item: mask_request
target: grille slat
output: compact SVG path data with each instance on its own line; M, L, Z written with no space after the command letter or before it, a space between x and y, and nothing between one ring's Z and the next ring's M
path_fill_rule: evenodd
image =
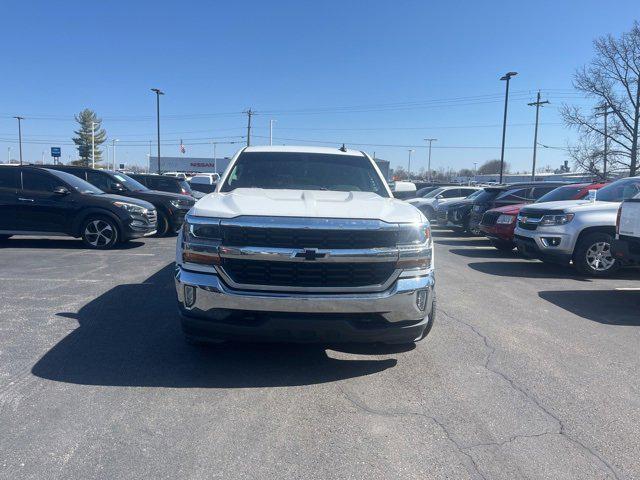
M353 249L358 249L382 247L393 247L397 245L398 233L394 230L340 230L306 229L271 228L236 226L227 225L222 227L223 233L223 244L231 246L255 246L285 248Z
M395 263L391 262L356 263L322 263L300 262L274 262L225 258L223 262L223 268L233 281L239 284L250 285L290 286L305 287L354 287L383 284L391 276L395 269Z
M488 211L484 213L484 214L481 221L481 225L488 226L492 226L496 225L497 221L501 214L498 212L494 212Z

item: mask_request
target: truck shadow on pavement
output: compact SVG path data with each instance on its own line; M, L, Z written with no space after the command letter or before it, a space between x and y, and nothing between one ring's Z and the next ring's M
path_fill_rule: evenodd
M556 265L535 261L519 260L521 261L506 261L496 262L492 261L472 263L467 264L470 268L481 273L505 277L553 279L569 279L584 282L591 281L587 278L581 276L569 266ZM511 258L517 259L517 255L505 255L500 252L498 252L508 259Z
M610 325L633 326L640 326L640 291L610 290L568 290L563 291L545 291L539 292L539 297L572 313L583 318L600 323Z
M174 267L171 263L142 283L119 285L86 304L76 313L59 313L60 316L77 319L79 326L44 355L31 369L34 375L51 380L86 385L165 387L180 388L244 388L307 385L328 382L377 373L397 365L396 359L339 359L329 357L323 346L286 344L239 344L233 343L203 347L190 346L184 342L180 328L175 296L173 275Z

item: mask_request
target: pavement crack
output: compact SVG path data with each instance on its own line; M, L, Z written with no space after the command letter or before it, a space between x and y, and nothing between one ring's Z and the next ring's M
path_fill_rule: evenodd
M467 327L482 340L488 351L483 365L485 369L502 378L516 391L523 395L534 404L550 418L554 420L558 426L557 431L548 431L535 434L525 435L515 435L502 442L491 442L475 444L464 448L470 449L481 446L493 446L502 447L516 440L526 438L536 438L554 434L562 436L572 443L578 446L595 458L613 475L616 480L620 480L620 478L611 464L599 453L579 440L567 433L565 425L561 418L552 412L546 407L534 396L523 387L517 384L514 380L504 373L492 366L492 362L496 349L489 341L487 336L480 331L477 327L454 316L439 307L438 311L450 319Z
M370 407L353 393L346 390L340 386L337 386L344 398L359 410L368 414L389 418L408 417L421 417L432 421L443 433L448 442L453 445L455 449L467 459L473 472L483 480L487 480L473 456L468 452L466 447L462 446L454 437L448 429L445 423L434 417L423 412L406 410L387 410Z

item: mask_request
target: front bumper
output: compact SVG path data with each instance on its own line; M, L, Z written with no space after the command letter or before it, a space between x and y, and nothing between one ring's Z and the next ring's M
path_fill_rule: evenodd
M225 285L217 275L193 272L177 267L175 282L183 330L187 335L201 339L235 339L308 342L367 342L404 343L418 340L429 324L435 295L435 279L432 273L425 276L398 279L387 291L370 293L325 294L281 293L234 290ZM426 302L424 310L420 310L417 305L418 292L426 292ZM191 306L185 300L185 287L192 288Z
M514 239L516 245L519 253L526 258L537 258L546 261L563 264L569 264L572 259L572 253L557 249L557 247L546 247L539 238L520 235L516 232Z
M514 242L514 234L515 226L514 224L508 225L500 224L490 225L486 225L480 224L479 227L486 237L497 240L508 242Z

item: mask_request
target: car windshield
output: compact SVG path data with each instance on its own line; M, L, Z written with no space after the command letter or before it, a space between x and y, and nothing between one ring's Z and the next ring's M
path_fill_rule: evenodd
M586 188L583 186L566 186L564 187L560 187L555 189L539 198L535 203L540 203L558 201L577 199L581 191Z
M640 177L634 177L619 180L604 187L597 192L596 198L598 201L617 202L632 198L640 193Z
M125 174L118 172L113 172L112 174L114 178L122 184L127 189L131 191L145 191L149 189L142 184Z
M489 202L493 200L500 194L506 190L500 189L485 189L480 191L480 194L474 199L474 203L484 203Z
M98 188L91 184L79 178L74 175L62 171L46 169L49 172L73 188L78 192L83 194L96 195L103 194L104 192Z
M422 197L423 198L433 198L439 194L444 191L444 188L438 188L434 190L433 190Z
M240 155L226 179L220 191L227 192L240 188L293 189L373 192L384 197L389 197L387 189L371 163L366 157L350 155L292 152L245 152Z

